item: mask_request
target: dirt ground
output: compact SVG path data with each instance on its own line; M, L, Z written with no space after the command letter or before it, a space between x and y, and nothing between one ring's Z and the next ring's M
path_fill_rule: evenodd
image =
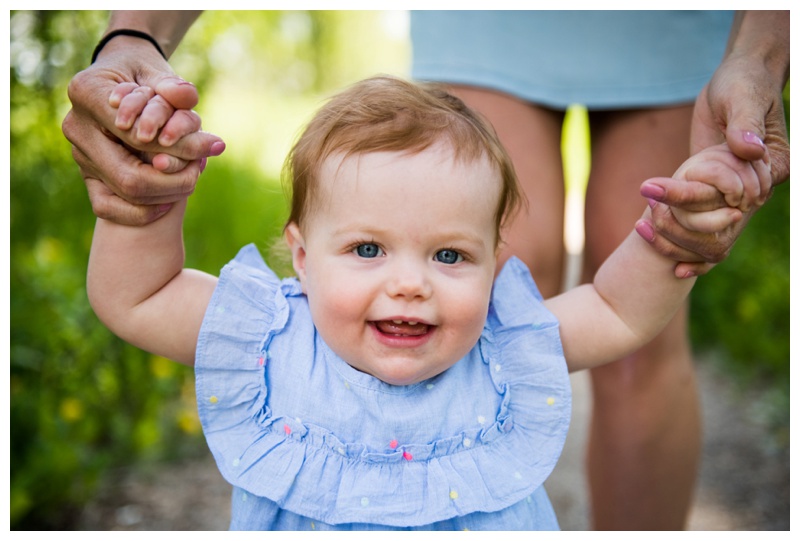
M745 397L736 392L728 381L708 363L700 362L699 369L703 420L705 428L702 462L694 504L689 519L688 530L789 530L789 450L776 445L758 414L760 401L757 392ZM119 477L100 491L95 499L83 510L78 529L151 531L158 530L224 530L228 527L230 489L218 472L209 453L205 458L162 465L153 470L120 472ZM563 457L546 485L562 527L566 530L587 530L590 524L583 470L583 449L589 405L588 375L576 373L573 377L574 395L573 420Z

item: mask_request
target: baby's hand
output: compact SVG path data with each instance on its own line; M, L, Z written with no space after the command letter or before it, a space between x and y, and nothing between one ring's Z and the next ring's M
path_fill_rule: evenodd
M750 162L736 157L725 143L707 148L691 157L678 168L672 178L693 182L701 182L715 187L723 196L728 207L737 208L743 212L748 212L753 208L760 208L766 201L771 193L772 185L769 165L762 160Z
M770 168L764 161L748 162L734 156L726 145L719 145L704 150L686 161L677 171L674 178L651 178L642 185L641 193L650 200L652 222L640 220L636 229L659 253L680 262L675 269L676 276L683 277L705 274L717 263L725 258L750 217L768 198L771 188Z
M148 86L142 86L132 82L125 82L117 85L109 97L109 104L118 109L114 125L121 130L133 130L135 137L142 143L150 143L158 136L157 143L165 147L173 145L182 138L201 129L201 118L192 110L174 108L170 103ZM175 172L183 169L189 162L167 154L162 153L148 157L155 168L163 172Z

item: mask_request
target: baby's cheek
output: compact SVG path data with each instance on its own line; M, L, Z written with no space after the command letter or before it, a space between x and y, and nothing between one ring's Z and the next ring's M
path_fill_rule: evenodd
M474 291L466 292L454 299L450 312L452 319L465 334L475 339L473 343L477 341L485 325L488 311L489 300L488 295L483 295Z

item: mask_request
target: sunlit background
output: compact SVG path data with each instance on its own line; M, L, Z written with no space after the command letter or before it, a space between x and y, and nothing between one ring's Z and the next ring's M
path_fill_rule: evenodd
M87 66L91 53L105 26L108 13L101 11L11 12L11 43L10 334L11 460L10 517L12 529L73 528L84 504L114 468L192 457L207 452L195 411L192 370L124 344L99 324L86 301L85 271L94 220L82 181L59 126L69 108L65 87L73 74ZM189 32L171 61L176 72L199 87L204 128L221 136L227 143L226 153L210 161L190 202L186 223L187 265L216 273L244 244L255 242L272 264L285 274L289 270L269 252L288 212L278 177L282 161L302 125L325 98L343 86L378 72L408 76L410 57L407 12L316 11L224 12L205 13ZM697 348L715 350L729 373L769 389L764 414L771 420L776 447L788 446L789 356L789 188L787 182L753 221L729 260L700 282L693 297L692 333ZM580 209L582 183L588 171L588 150L584 111L579 106L571 111L565 139L570 158L565 165L569 178L569 209ZM566 242L573 254L579 252L583 236L579 219L568 228Z

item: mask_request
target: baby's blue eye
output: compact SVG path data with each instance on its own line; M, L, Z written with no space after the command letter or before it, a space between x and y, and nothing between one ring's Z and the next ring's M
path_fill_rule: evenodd
M439 262L446 264L454 264L463 261L463 256L454 250L449 249L441 250L435 254L434 259Z
M367 243L359 245L355 248L355 251L359 257L368 258L374 258L379 256L383 253L381 248L375 244L371 243Z

